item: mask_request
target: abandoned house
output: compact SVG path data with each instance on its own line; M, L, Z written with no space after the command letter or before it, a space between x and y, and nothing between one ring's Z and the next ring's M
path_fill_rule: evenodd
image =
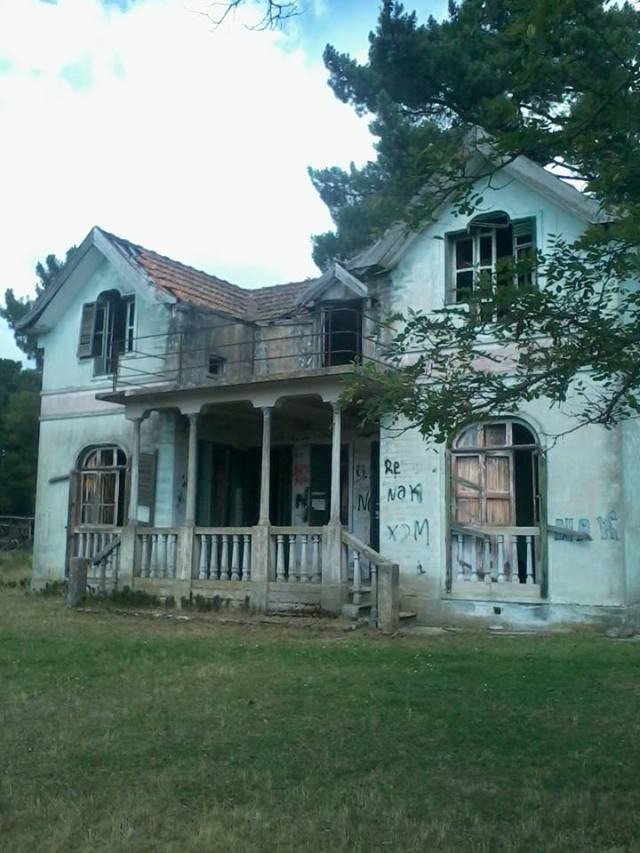
M565 622L595 622L624 615L640 601L638 497L639 432L635 421L607 430L591 425L548 447L548 436L564 430L570 416L540 400L526 405L518 415L468 425L443 446L426 444L416 430L363 429L356 412L339 405L342 382L357 364L381 356L376 321L409 307L427 310L464 300L481 270L493 271L499 259L546 247L551 233L574 239L600 215L596 203L524 158L518 158L482 186L483 214L464 217L444 204L433 224L414 234L398 226L344 267L335 264L317 279L247 290L95 228L22 323L22 330L37 334L44 359L33 584L64 578L73 557L91 558L90 575L112 586L127 586L165 596L219 598L269 611L314 610L375 615L379 567L398 564L400 606L424 625L474 620L534 626Z

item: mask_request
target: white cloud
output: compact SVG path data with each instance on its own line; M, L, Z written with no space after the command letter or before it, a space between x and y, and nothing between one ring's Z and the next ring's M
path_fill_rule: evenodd
M0 191L0 232L3 236L3 272L0 289L10 286L22 294L33 287L35 262L53 250L62 256L70 244L79 242L94 224L243 284L270 283L314 274L308 235L330 228L329 216L306 176L306 165L343 164L372 155L366 124L331 95L320 56L308 56L279 33L248 31L240 16L215 32L195 9L205 7L201 0L145 0L124 13L93 0L60 0L56 6L33 0L4 0L0 6L0 59L7 70L0 75ZM0 331L0 355L9 354ZM243 14L253 21L256 11L246 7Z

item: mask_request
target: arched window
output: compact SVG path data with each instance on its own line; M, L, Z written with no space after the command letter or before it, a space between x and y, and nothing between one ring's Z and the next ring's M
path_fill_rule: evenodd
M105 446L91 449L83 453L80 459L79 474L79 516L80 524L115 526L122 526L124 522L126 461L125 452L116 446Z
M539 446L533 431L518 420L502 419L466 427L454 440L451 451L451 525L454 560L459 580L508 580L525 583L537 582L540 506L539 467Z

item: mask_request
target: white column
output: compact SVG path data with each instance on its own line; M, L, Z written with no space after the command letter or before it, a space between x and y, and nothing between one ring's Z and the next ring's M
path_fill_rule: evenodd
M270 519L270 468L271 446L271 407L263 407L263 426L262 447L261 470L260 506L259 519L259 524L268 524Z
M341 446L341 411L338 403L333 403L332 444L331 469L331 489L330 524L340 524L340 468Z
M139 471L140 449L141 418L135 418L133 422L132 450L130 464L130 483L129 498L128 519L129 523L135 524L137 522L138 510L139 486Z
M185 525L193 526L195 522L196 498L197 474L197 436L198 414L193 413L188 415L189 424L188 461L185 512Z

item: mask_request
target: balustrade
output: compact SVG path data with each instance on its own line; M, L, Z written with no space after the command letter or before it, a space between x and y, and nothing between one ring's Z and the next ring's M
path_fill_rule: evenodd
M453 579L458 582L493 584L524 584L533 585L539 583L539 527L493 528L472 528L459 525L452 525L451 532Z
M247 582L251 580L251 528L195 528L196 543L194 558L194 577L200 580L243 581Z
M178 532L177 528L141 528L136 535L136 575L145 578L158 579L162 578L171 579L176 579L177 549Z
M73 556L92 560L111 545L116 544L120 534L120 529L111 527L76 527L73 533ZM90 563L89 576L100 576L108 580L115 580L118 576L120 565L120 549L117 545L104 558L99 566Z
M321 555L322 535L321 531L313 532L313 528L274 527L271 533L271 545L272 557L275 556L275 580L279 582L320 583L322 574L321 567L322 559Z

